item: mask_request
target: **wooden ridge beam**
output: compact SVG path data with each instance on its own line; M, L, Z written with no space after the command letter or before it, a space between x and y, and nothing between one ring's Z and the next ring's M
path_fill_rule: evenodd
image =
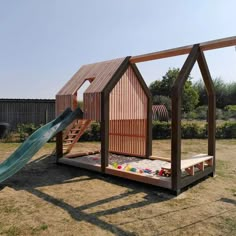
M130 63L138 63L153 60L165 58L182 55L189 54L193 46L194 45L189 45L187 46L179 47L171 49L156 52L145 54L134 56L130 58ZM236 35L232 37L224 38L205 42L199 43L200 49L203 51L211 50L226 47L232 46L236 46Z

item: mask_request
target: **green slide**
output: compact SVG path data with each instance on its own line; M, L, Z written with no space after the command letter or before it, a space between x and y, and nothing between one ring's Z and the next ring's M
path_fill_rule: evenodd
M25 166L25 165L43 145L54 136L54 135L63 130L74 120L82 116L82 112L79 108L72 112L70 108L68 108L59 116L54 120L48 123L42 127L37 130L22 143L14 153L9 156L10 157L0 164L0 183L13 175Z

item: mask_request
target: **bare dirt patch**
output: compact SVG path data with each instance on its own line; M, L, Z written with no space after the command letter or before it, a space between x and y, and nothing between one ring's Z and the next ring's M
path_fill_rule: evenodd
M199 183L176 197L167 192L155 187L118 178L107 176L77 168L55 164L55 160L49 155L55 146L51 143L44 146L21 171L0 185L0 235L134 235L236 235L236 140L219 140L217 144L217 169L215 178L209 178ZM183 157L205 151L207 146L206 140L183 140ZM154 154L168 157L170 149L169 140L164 141L153 141ZM12 144L0 143L0 162L4 160L16 149L19 144ZM99 143L80 143L81 151L99 148Z

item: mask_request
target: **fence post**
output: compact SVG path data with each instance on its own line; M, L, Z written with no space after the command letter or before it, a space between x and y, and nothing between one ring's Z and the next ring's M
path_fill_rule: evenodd
M46 109L45 112L45 124L49 123L48 122L48 109Z

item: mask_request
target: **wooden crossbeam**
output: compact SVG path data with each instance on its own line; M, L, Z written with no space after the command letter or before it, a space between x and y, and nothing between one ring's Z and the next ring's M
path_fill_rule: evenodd
M191 50L193 47L193 45L189 45L187 46L179 47L171 49L156 52L145 54L134 56L130 58L130 62L133 63L138 63L148 61L165 58L187 54L189 54ZM236 46L236 35L232 37L225 38L199 43L200 49L203 51L211 50L220 48L232 46Z

